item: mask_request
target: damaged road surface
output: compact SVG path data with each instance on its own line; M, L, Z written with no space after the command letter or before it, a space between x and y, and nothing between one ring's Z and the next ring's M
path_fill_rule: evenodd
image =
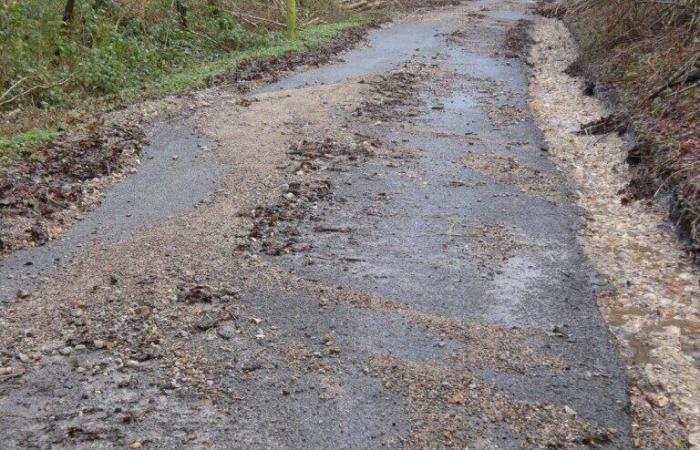
M369 44L344 54L344 61L293 75L243 98L224 87L204 92L209 104L179 118L170 136L160 136L147 151L141 171L108 192L103 206L92 212L61 241L17 253L3 260L0 323L0 432L4 448L277 448L459 448L482 449L553 448L632 448L625 374L594 299L606 286L585 257L575 237L581 223L570 186L551 161L527 105L527 76L523 57L527 50L528 2L485 0L415 14L369 35ZM164 175L181 176L176 189L149 189L175 181Z

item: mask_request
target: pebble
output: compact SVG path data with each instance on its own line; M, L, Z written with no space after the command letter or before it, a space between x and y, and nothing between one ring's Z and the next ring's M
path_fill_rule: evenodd
M216 331L218 336L224 339L228 340L233 338L237 335L236 329L233 325L229 324L225 324L220 326L219 326Z
M30 359L26 354L19 352L16 356L18 360L19 360L23 363L27 363L31 360Z
M105 346L106 345L104 341L99 339L97 339L93 341L94 346L98 349L103 349Z
M568 414L572 416L576 416L577 414L577 412L567 405L564 406L564 411Z
M62 355L67 356L71 354L73 349L70 347L64 347L59 350L59 353Z

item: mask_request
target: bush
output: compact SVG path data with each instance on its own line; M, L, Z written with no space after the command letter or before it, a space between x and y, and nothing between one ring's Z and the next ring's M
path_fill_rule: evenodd
M0 5L0 65L3 69L0 74L0 111L23 105L32 105L43 108L54 106L69 106L74 96L113 96L125 89L134 89L187 65L214 60L227 53L264 45L271 38L267 30L254 32L244 29L235 17L216 6L216 2L208 1L188 2L187 7L187 22L183 23L180 11L173 8L170 0L146 0L141 10L132 8L127 4L113 0L77 1L72 19L67 25L62 22L63 0L24 0Z

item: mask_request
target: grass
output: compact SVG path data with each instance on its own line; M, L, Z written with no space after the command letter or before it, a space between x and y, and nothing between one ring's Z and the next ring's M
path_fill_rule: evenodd
M265 46L238 52L214 61L197 64L177 70L158 79L146 83L142 88L134 90L128 89L120 93L120 101L129 102L148 97L155 97L168 94L185 92L203 85L226 74L234 72L242 61L259 58L267 58L279 56L290 51L298 51L326 46L331 44L337 36L346 30L362 26L364 22L359 19L315 26L300 31L297 41L289 42L280 34L278 38Z
M74 16L68 25L61 22L64 0L0 0L0 72L0 167L8 168L17 156L30 151L33 145L50 141L59 135L59 130L68 129L100 113L151 98L190 91L234 72L242 61L259 58L275 57L291 51L329 46L343 31L365 25L367 16L341 10L328 1L307 0L299 12L299 23L316 23L302 27L296 41L287 41L283 27L276 25L283 20L285 2L244 0L182 0L187 7L185 18L172 0L77 0Z
M58 137L60 133L56 131L38 130L35 130L17 135L11 138L0 138L0 172L4 167L8 167L21 153L30 149L34 145L49 142Z

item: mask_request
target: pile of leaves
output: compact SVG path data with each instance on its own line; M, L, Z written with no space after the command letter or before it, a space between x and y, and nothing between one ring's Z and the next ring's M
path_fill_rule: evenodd
M532 21L524 19L520 19L512 26L507 31L503 46L506 51L505 56L509 58L515 58L522 57L526 52L532 42L529 33L532 26Z
M332 183L329 178L319 177L304 182L294 181L282 186L278 201L256 207L249 216L252 221L252 226L245 236L239 236L246 239L239 249L259 252L272 256L301 252L310 250L310 244L300 241L300 224L305 221L313 221L310 216L316 203L333 201ZM358 141L347 143L339 142L330 136L320 139L310 138L290 143L287 153L291 163L288 168L295 174L306 172L341 170L340 166L348 162L363 161L373 157L380 144L377 140L364 140L365 136L357 135ZM323 227L316 227L314 232L345 232L348 230Z
M370 81L370 94L366 100L352 112L357 117L361 116L370 120L389 121L402 119L418 115L418 109L425 104L417 93L421 82L428 78L430 66L423 62L411 61L385 74L379 75Z
M90 193L88 181L108 175L122 168L128 161L127 155L139 155L145 143L145 134L138 125L117 125L105 126L100 120L91 124L79 135L65 134L53 142L43 144L26 153L20 153L10 170L0 173L0 220L4 226L0 230L0 253L6 253L28 241L34 244L41 244L50 238L48 229L58 221L62 221L61 213L69 209L82 210L85 197Z
M693 251L700 255L700 0L679 0L652 2L642 2L634 0L565 0L544 5L540 8L546 15L562 17L569 23L581 46L581 56L571 69L572 73L583 76L588 80L587 90L605 95L617 108L617 121L634 134L639 144L630 150L629 161L633 166L634 177L627 192L637 199L667 193L672 199L672 216L685 238L690 241Z
M301 66L319 66L329 62L340 53L363 39L368 31L364 28L351 28L343 31L334 41L333 45L313 48L308 48L303 51L288 51L278 56L262 58L253 58L245 60L239 63L235 71L210 80L211 85L223 82L235 82L241 91L246 92L246 82L256 81L269 82L277 81L286 73ZM369 22L368 27L378 26L378 22Z

